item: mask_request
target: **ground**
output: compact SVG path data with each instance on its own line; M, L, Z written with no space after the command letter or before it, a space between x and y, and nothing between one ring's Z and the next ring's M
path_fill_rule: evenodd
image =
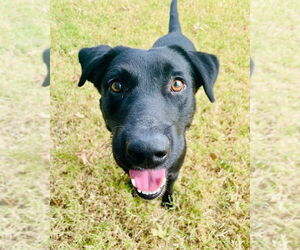
M300 188L299 184L300 176L300 157L299 150L300 128L299 102L300 98L300 77L299 68L300 64L299 33L300 29L299 22L300 2L295 0L282 1L276 0L254 0L251 4L250 34L251 46L251 54L256 62L256 67L251 86L251 194L251 248L256 249L299 249L300 243L300 195Z
M171 211L161 208L159 200L148 202L132 196L127 177L113 159L110 147L110 134L106 129L98 106L99 95L90 82L81 88L76 87L81 71L77 56L79 48L104 44L113 46L122 45L147 49L159 37L167 31L168 23L169 1L136 1L115 0L113 6L111 1L64 1L52 0L51 5L52 19L51 34L52 44L51 71L51 130L53 143L51 177L51 213L53 218L51 225L51 244L53 248L74 249L109 249L118 247L120 249L204 248L209 249L249 249L249 98L249 48L248 35L249 1L178 1L183 32L195 43L199 50L218 55L221 63L221 70L215 89L217 102L213 105L209 102L202 89L197 94L198 108L191 128L187 134L188 153L178 181L175 185L175 195L176 209Z
M179 8L184 32L192 39L200 50L218 55L221 62L221 72L215 88L217 100L216 104L210 104L201 89L197 95L198 107L192 127L187 133L188 153L179 180L175 186L176 210L168 211L160 207L159 201L148 202L131 196L128 178L114 162L110 147L110 134L106 131L98 106L99 97L90 83L78 89L76 83L80 75L77 53L81 47L102 44L115 45L119 44L148 49L156 38L165 33L167 29L169 2L156 0L147 1L125 0L107 1L52 1L52 109L52 144L50 140L49 88L40 87L46 74L46 68L42 61L42 53L49 45L49 22L48 1L20 0L11 1L5 0L0 5L2 20L0 24L1 38L0 97L0 249L48 249L51 222L51 249L163 249L250 249L250 230L249 211L251 211L251 249L299 249L300 219L299 179L300 157L298 147L300 135L299 98L299 11L299 1L252 0L250 24L251 54L257 64L249 90L248 66L249 58L248 39L249 1L228 0L224 1L179 1ZM51 220L49 211L49 150L52 145L51 192ZM251 95L251 138L249 159L249 91ZM251 207L249 193L249 162L251 162Z
M0 207L0 249L47 249L50 224L49 219L49 159L50 141L49 88L42 88L41 85L46 75L46 68L42 60L42 53L49 45L49 15L47 1L18 0L14 1L5 0L0 3L1 20L0 25L0 57L1 61L0 74L0 114Z

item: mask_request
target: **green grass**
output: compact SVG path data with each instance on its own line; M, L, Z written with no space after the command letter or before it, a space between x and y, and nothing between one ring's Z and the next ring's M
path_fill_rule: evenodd
M298 36L299 32L299 12L300 6L299 1L294 0L282 1L277 0L271 1L253 0L251 8L251 51L256 63L256 68L251 87L251 190L251 246L255 249L299 249L300 243L300 221L299 217L300 211L300 201L299 197L300 189L299 183L300 175L300 159L299 148L300 130L299 103L300 97L299 86L299 79L300 53Z
M52 0L51 5L51 37L52 41L51 74L51 130L53 143L51 177L51 245L53 249L164 249L249 249L249 80L249 56L248 27L249 1L230 0L226 1L178 1L183 31L195 44L199 50L218 55L221 62L221 72L215 87L217 102L211 105L201 89L197 94L198 108L191 128L187 134L188 149L187 156L178 181L175 185L175 200L177 207L172 211L167 211L160 207L160 200L148 202L132 196L128 184L128 178L116 164L113 159L110 147L110 135L104 125L98 105L99 95L90 83L81 88L75 87L81 72L77 57L78 50L82 47L106 44L113 46L124 45L148 49L157 38L166 33L168 24L169 1L152 0L148 1L126 0L107 1L64 1Z
M0 74L1 87L0 92L0 190L0 249L47 249L49 230L49 188L48 184L50 143L49 89L40 87L46 74L46 68L42 60L42 53L49 45L49 22L47 1L18 0L14 1L5 0L0 3L1 20L0 25L0 57L1 61Z

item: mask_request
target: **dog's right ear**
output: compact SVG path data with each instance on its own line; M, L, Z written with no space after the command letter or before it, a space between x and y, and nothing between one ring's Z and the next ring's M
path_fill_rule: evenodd
M80 87L84 85L87 80L91 82L95 85L103 73L105 69L104 65L106 65L105 63L108 59L108 55L110 50L112 48L106 45L100 45L100 46L88 48L84 48L80 50L78 55L80 64L81 64L82 72L78 85Z

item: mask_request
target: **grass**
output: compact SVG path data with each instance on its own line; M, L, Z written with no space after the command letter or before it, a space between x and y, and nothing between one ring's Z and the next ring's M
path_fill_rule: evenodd
M300 243L300 201L299 197L300 189L299 183L300 175L300 168L299 141L300 135L299 98L299 71L300 61L299 57L300 51L297 38L299 31L299 1L291 0L286 1L272 0L254 0L251 7L251 51L256 63L256 70L253 78L251 90L251 223L251 245L253 249L299 249Z
M175 210L167 211L160 207L160 200L149 202L132 197L128 183L128 178L116 164L113 159L110 147L110 134L105 128L98 105L99 96L91 84L87 84L82 88L75 87L81 72L77 57L78 50L82 47L104 44L115 46L119 44L147 49L160 36L166 33L168 23L169 1L159 1L115 0L113 6L109 0L98 1L64 1L52 0L51 5L51 38L52 42L51 59L51 133L53 143L51 177L51 248L56 249L150 249L245 249L249 248L249 76L249 55L248 28L249 1L230 0L226 1L178 1L182 25L185 34L193 40L199 50L216 54L220 59L222 67L216 86L216 103L211 105L201 89L197 95L198 106L192 126L187 135L188 149L187 156L178 181L175 185L175 201L177 205Z
M0 249L47 249L49 230L49 188L48 184L50 143L49 132L50 117L49 112L49 89L40 87L46 74L46 68L42 60L42 53L49 45L49 25L47 1L18 0L14 1L3 0L0 4L1 19L0 28L1 35L0 40L0 57L1 61L0 74L1 89L0 94L0 180Z

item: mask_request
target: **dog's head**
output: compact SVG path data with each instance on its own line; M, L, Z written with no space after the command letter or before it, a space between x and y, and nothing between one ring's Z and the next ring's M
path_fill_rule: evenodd
M102 45L97 47L80 49L79 58L82 68L82 74L78 85L82 86L87 80L93 83L101 94L100 105L106 125L113 135L113 153L116 161L129 175L140 196L145 199L153 199L159 196L164 192L167 179L172 175L176 175L182 163L185 153L185 131L190 126L195 109L195 100L194 95L201 85L210 101L214 102L213 85L218 74L219 64L217 58L213 55L200 52L188 52L177 46L153 48L148 51L123 47L112 48L106 45Z

